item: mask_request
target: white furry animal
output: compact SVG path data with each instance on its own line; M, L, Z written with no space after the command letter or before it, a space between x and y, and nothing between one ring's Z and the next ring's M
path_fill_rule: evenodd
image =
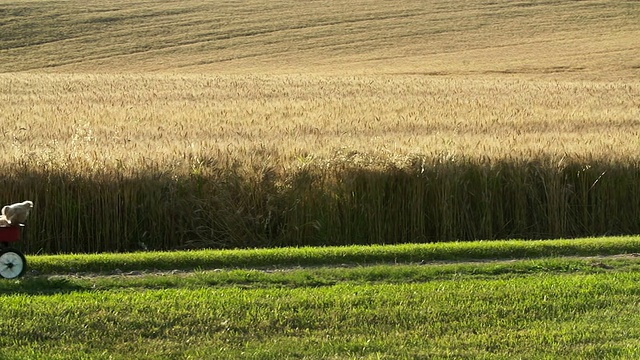
M3 207L1 211L3 215L9 223L14 224L21 224L25 223L30 211L33 207L33 201L24 201L24 202L8 205Z

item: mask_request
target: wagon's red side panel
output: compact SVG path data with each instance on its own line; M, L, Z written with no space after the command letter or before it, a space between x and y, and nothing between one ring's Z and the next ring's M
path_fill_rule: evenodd
M8 226L6 227L0 227L0 243L3 242L15 242L20 240L21 232L21 227L19 226Z

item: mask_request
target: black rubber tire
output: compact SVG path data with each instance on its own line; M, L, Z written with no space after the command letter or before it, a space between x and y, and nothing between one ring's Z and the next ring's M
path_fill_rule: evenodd
M25 257L20 251L10 248L0 250L0 277L7 279L13 279L17 278L21 276L26 272L27 266L27 262Z

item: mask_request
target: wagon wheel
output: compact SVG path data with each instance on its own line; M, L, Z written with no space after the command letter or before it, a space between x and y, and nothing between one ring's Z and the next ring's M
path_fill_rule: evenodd
M19 251L14 249L4 249L0 251L0 276L6 279L13 279L23 275L26 270L26 259L23 254Z

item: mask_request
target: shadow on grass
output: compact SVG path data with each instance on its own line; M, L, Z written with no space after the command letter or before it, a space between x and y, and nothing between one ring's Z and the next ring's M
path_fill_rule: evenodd
M44 295L63 294L78 291L85 291L87 289L64 278L34 277L28 277L14 280L0 280L0 295L28 294L29 295Z

